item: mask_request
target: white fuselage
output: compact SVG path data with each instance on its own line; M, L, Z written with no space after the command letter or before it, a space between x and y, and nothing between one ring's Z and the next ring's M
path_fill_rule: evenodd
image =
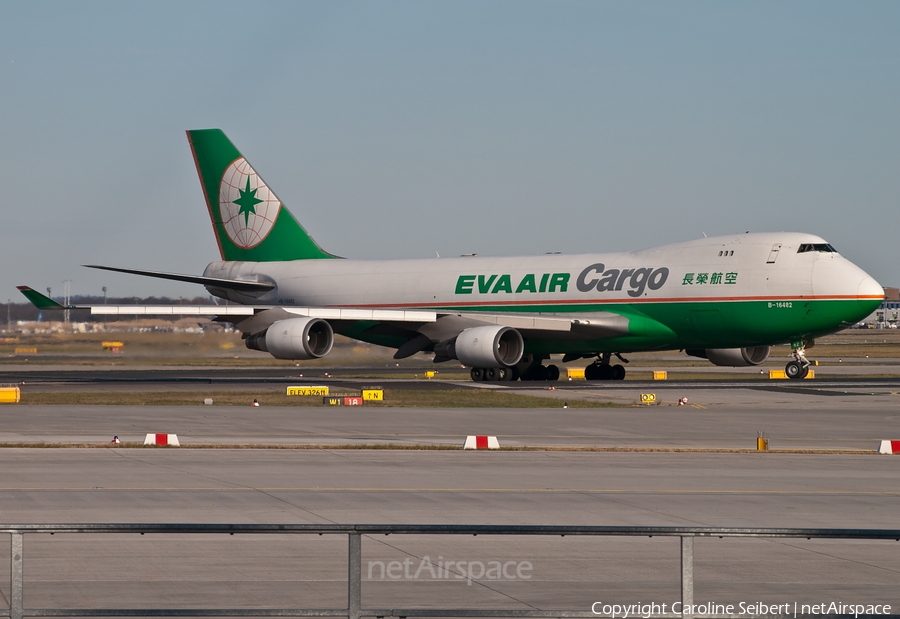
M608 254L548 255L513 257L475 257L393 260L302 260L286 262L213 262L203 274L208 277L272 282L276 288L263 294L253 295L210 288L212 293L239 303L315 307L413 308L492 308L496 311L533 311L545 313L592 311L624 303L800 299L843 300L881 296L884 290L871 276L836 252L798 251L801 246L827 244L819 236L797 233L759 233L701 239L632 252Z

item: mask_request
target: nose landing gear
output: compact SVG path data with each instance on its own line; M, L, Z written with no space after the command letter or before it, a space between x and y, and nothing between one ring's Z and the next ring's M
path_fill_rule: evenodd
M785 367L785 372L789 379L802 379L808 377L810 363L805 354L805 347L808 343L811 347L811 342L792 342L792 355L794 359L788 362Z

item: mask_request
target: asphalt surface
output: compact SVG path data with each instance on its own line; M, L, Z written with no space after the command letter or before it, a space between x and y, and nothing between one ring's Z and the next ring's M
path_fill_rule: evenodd
M5 520L21 522L364 523L593 524L623 526L730 526L894 528L900 485L894 457L757 454L358 451L134 449L0 449L0 467L4 472L0 494ZM340 538L66 535L25 537L26 605L51 608L70 603L85 607L128 605L133 608L265 606L338 607L345 603L346 539ZM368 536L363 540L364 606L386 607L570 608L584 610L595 601L625 603L677 601L679 593L678 540L669 538L478 537ZM851 603L900 603L900 557L894 541L854 542L831 540L737 540L712 538L696 540L696 597L721 603L812 603L835 600ZM508 578L471 584L452 578L382 576L377 563L409 560L417 567L427 556L429 561L529 562L529 580ZM0 592L9 592L3 577Z
M562 409L566 397L611 398L628 405L647 384L527 386L561 400L559 407L543 409L434 409L213 406L164 407L3 405L0 409L0 442L99 442L106 447L79 449L0 448L0 520L8 522L576 524L580 525L900 528L900 457L859 454L526 452L252 449L117 448L106 442L116 433L124 440L141 440L146 432L176 432L184 444L293 445L303 443L380 443L460 445L467 434L496 434L504 445L532 445L688 448L754 448L758 431L767 433L772 448L874 450L881 439L900 438L900 400L891 381L817 381L813 384L707 385L656 384L663 406L604 409ZM233 607L341 607L346 605L346 539L341 537L25 535L26 607L228 608ZM363 606L384 608L439 607L589 609L592 603L671 603L680 597L677 538L622 538L366 536L363 542ZM888 603L900 609L900 553L895 541L708 539L695 541L696 601L722 603ZM456 566L444 577L379 571L393 561L417 567L427 561L529 563L528 577L478 578L470 585ZM0 553L0 600L9 598L8 545ZM687 395L688 406L671 405Z
M9 405L0 407L0 444L83 443L105 444L115 436L126 442L142 442L148 433L177 434L182 445L239 445L243 446L316 445L342 445L461 446L468 435L493 435L505 447L558 447L756 449L759 433L768 438L770 449L827 450L877 450L882 439L900 439L900 396L828 396L787 393L715 391L691 391L688 406L671 406L678 398L660 395L670 405L617 408L563 408L564 400L555 409L413 408L266 406L264 397L260 396L261 407L193 406L117 406ZM626 401L635 401L634 395L622 396Z
M842 363L831 362L814 368L818 378L805 381L767 381L768 370L782 367L748 368L716 367L709 365L667 367L629 366L630 378L622 382L601 382L591 383L581 380L562 380L554 382L476 383L466 380L441 381L441 374L450 371L439 366L366 368L258 367L235 368L192 366L171 367L119 365L78 366L71 363L41 364L18 363L0 365L0 385L24 383L32 388L74 391L130 389L151 390L193 390L202 385L210 385L220 389L244 389L255 386L296 384L311 381L327 384L334 382L357 387L383 381L409 389L465 389L479 386L536 389L552 385L562 388L620 389L640 385L692 384L700 382L708 388L730 388L747 384L792 387L798 382L811 385L825 383L854 387L861 383L886 386L900 386L900 359L880 359L875 363L863 358L854 358ZM666 369L670 375L670 381L633 380L637 376L649 376L651 371ZM425 371L438 371L435 380L425 379ZM696 376L716 374L715 380L701 380ZM456 367L450 369L461 377L466 374ZM410 373L418 377L409 379Z

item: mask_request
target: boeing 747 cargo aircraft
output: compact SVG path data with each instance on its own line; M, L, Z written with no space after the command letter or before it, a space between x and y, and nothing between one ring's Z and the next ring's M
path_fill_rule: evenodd
M754 233L701 239L624 253L384 260L346 260L321 249L220 129L187 131L222 260L210 263L202 276L89 265L94 268L195 283L233 304L203 307L87 306L95 314L196 314L235 324L249 347L282 359L309 360L329 354L335 333L395 349L397 359L429 351L437 362L456 360L470 368L473 381L557 380L560 368L543 363L553 354L563 354L563 362L591 359L584 372L587 380L623 380L625 367L611 360L632 352L678 350L723 366L752 366L766 361L773 344L789 343L793 352L785 371L790 378L803 378L809 371L805 350L815 338L843 329L869 315L883 300L883 287L819 236L801 233ZM26 297L41 308L65 309L29 287L19 287Z

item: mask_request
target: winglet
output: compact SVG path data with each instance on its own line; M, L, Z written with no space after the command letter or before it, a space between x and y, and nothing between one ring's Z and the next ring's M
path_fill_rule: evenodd
M39 309L67 309L63 305L58 303L47 296L40 293L28 286L17 286L17 288L29 301Z

